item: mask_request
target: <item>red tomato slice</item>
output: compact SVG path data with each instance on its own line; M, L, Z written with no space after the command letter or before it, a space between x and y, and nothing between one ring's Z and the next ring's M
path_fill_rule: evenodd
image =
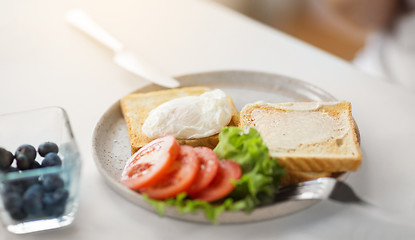
M181 146L180 152L178 158L174 162L170 169L160 181L146 188L141 188L140 191L147 194L151 198L162 200L168 198L173 197L182 192L185 192L191 185L198 173L200 166L200 162L193 147L187 146Z
M173 136L166 136L152 141L140 149L130 157L125 166L121 178L121 183L133 190L137 190L143 187L149 186L160 180L169 169L173 162L178 156L181 147Z
M215 177L208 187L197 193L193 195L189 195L194 199L198 199L210 202L221 199L231 193L235 186L231 183L231 179L238 180L241 175L241 169L239 165L233 161L229 160L219 160L219 166L218 171Z
M216 175L218 169L219 163L218 158L216 154L212 149L205 147L196 147L194 149L200 161L200 168L198 174L190 187L187 191L187 194L190 195L194 194L206 188Z

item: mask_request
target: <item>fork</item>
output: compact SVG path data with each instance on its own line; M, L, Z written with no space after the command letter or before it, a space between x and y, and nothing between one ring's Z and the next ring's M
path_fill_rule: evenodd
M353 203L361 205L368 205L369 203L363 200L357 196L351 187L344 182L333 178L324 177L311 180L292 185L283 186L279 188L275 197L275 201L293 200L330 199L341 202L348 203Z
M277 202L291 200L326 200L328 199L343 203L349 203L361 206L361 208L379 217L401 224L411 224L415 223L415 215L410 212L412 211L404 212L392 211L387 209L381 208L360 198L349 185L342 181L332 178L318 178L313 180L302 182L298 184L283 186L279 188L275 196L275 201Z

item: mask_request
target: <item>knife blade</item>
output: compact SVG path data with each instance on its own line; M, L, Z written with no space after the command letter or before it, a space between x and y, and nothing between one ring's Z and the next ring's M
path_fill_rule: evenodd
M126 70L158 85L170 88L174 88L180 86L179 82L152 64L130 51L126 50L122 43L103 29L103 28L93 21L91 17L86 14L83 10L78 9L74 9L67 12L64 19L70 24L88 35L113 51L114 55L113 59L116 64Z

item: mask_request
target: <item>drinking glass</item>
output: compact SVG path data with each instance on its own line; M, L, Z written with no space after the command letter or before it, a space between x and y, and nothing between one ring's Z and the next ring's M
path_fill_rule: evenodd
M78 204L78 191L80 179L81 160L67 114L64 109L57 107L47 107L28 111L0 115L0 146L15 155L16 148L24 144L31 144L37 151L39 145L45 142L52 142L58 145L58 155L63 163L59 166L40 166L44 158L37 152L35 161L39 163L36 167L32 166L26 170L18 170L16 158L8 169L0 169L0 218L3 225L11 232L19 234L57 228L69 225L74 219Z

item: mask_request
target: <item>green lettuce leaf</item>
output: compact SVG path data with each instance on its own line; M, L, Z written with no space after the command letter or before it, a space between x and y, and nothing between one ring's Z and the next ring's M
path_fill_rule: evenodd
M246 211L251 211L255 207L273 202L275 193L283 175L285 174L283 167L279 165L276 159L269 156L269 151L266 145L264 144L260 135L253 127L245 131L236 127L225 127L220 134L218 144L214 150L220 159L230 159L236 162L241 166L243 174L240 180L236 182L236 189L231 193L230 197L239 200L247 201L247 206Z
M236 127L224 127L219 136L219 142L214 150L220 159L229 159L238 163L241 167L242 171L242 175L239 180L234 182L235 188L231 194L222 200L211 203L187 198L185 193L180 194L174 198L167 199L162 201L153 199L145 196L145 199L152 204L156 211L163 216L166 207L176 207L180 213L193 213L199 210L204 211L206 217L213 223L217 223L218 216L224 211L244 211L248 213L252 211L255 207L272 203L274 200L274 196L281 179L285 172L282 166L278 164L277 159L269 157L269 152L260 135L254 128L244 131Z

